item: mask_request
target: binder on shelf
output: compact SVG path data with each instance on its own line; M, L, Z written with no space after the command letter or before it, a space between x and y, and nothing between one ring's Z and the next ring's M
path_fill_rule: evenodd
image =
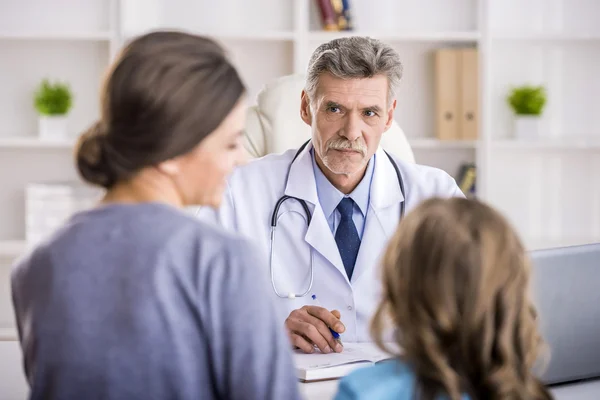
M441 140L457 140L459 137L459 127L458 123L459 107L459 79L459 54L456 49L445 48L435 51L434 62L435 80L434 78L435 91L436 137Z
M436 127L436 137L441 140L476 140L478 136L479 114L479 85L478 54L476 48L443 48L435 51L434 71Z
M461 139L466 140L477 140L478 136L479 114L479 85L478 58L477 49L473 48L464 48L460 50L461 96L461 104L459 130Z

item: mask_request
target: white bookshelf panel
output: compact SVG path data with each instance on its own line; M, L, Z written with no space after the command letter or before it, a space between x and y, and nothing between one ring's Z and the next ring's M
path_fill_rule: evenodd
M541 152L545 153L550 152L600 152L600 135L584 137L570 137L566 136L561 138L544 137L544 132L541 138L537 139L519 140L515 139L495 140L491 143L492 151L500 151L504 150L526 152Z
M169 29L174 28L197 32L227 32L246 33L270 31L293 31L293 1L261 0L260 5L253 1L241 0L221 0L217 1L209 0L123 0L122 8L124 13L122 17L123 30L127 32L139 32L154 28Z
M505 153L507 154L496 155L487 163L488 178L493 184L486 185L489 197L488 201L507 217L509 221L516 229L523 239L541 236L542 229L542 215L547 216L543 220L546 224L554 215L550 201L542 201L539 188L544 187L544 174L540 175L542 170L541 162L535 155L527 154L523 155L519 154Z
M456 43L474 43L482 36L476 31L420 31L394 32L368 31L359 33L352 31L311 31L308 36L309 40L314 41L325 42L340 37L346 37L358 35L371 37L379 39L385 42L433 42Z
M228 51L232 61L237 68L248 89L248 100L249 104L255 104L257 95L264 85L279 77L293 73L293 43L284 41L280 42L276 41L255 41L222 39L218 39ZM251 51L248 50L251 45Z
M78 178L72 154L66 154L62 151L48 151L37 149L25 149L21 150L9 149L0 149L0 182L2 182L2 189L0 193L0 222L0 241L9 240L19 240L25 238L25 192L26 184L30 182L52 182L74 180Z
M489 0L490 18L490 28L492 32L547 33L596 34L600 34L600 29L598 25L598 17L600 13L600 2L595 0Z
M5 0L0 3L0 34L5 32L18 33L26 33L32 31L53 34L64 32L100 32L109 30L109 0L56 0L52 1L42 0L25 0L11 1Z
M72 149L77 139L46 140L33 136L25 136L21 135L11 137L6 137L0 136L0 148L9 149L9 148L18 149L34 148L45 149L61 149L68 150Z
M25 253L29 247L26 241L22 240L12 240L6 241L0 240L0 268L5 263L11 263L15 259Z
M597 200L600 192L600 181L591 178L590 171L600 165L600 155L592 153L564 153L559 151L550 153L509 152L496 153L488 163L488 175L491 183L488 188L491 203L500 209L509 219L525 240L538 246L545 243L562 243L577 244L578 241L589 242L599 237L597 226L600 214L600 204Z
M507 102L507 97L512 87L526 84L545 85L547 92L547 103L542 116L541 128L546 138L562 139L569 138L600 138L600 103L593 100L600 91L600 81L596 78L600 67L600 43L590 42L562 43L524 43L505 42L495 45L491 55L491 78L492 124L495 138L513 138L513 114Z
M436 46L432 44L421 45L404 43L394 44L394 48L398 51L403 67L403 75L397 95L397 104L395 117L407 136L423 138L432 136L435 128L434 87L433 81L434 73L433 57L432 52Z
M361 0L351 2L355 29L360 31L383 32L436 31L471 31L477 29L477 0L373 0L369 1ZM316 31L322 28L321 19L318 7L313 0L304 0L310 2L310 29Z
M16 324L15 323L14 313L12 305L12 300L10 284L10 276L12 263L0 259L0 332L9 332L9 330L14 330Z
M0 84L3 88L4 95L0 97L0 137L11 137L25 135L38 135L38 115L33 105L35 90L43 78L68 82L74 94L73 107L70 114L68 128L71 135L77 135L99 116L99 93L100 83L108 62L108 43L21 41L0 41L0 53L3 59L9 61L0 63Z
M597 215L600 211L600 204L594 196L600 189L599 170L593 170L600 158L600 153L579 154L575 153L561 154L560 161L561 165L560 184L561 193L559 195L561 199L560 230L562 235L571 237L583 234L587 237L594 236L598 225Z
M475 150L466 148L461 149L427 148L422 148L414 147L412 148L416 163L430 166L442 169L457 180L459 179L459 174L460 168L463 163L475 163Z

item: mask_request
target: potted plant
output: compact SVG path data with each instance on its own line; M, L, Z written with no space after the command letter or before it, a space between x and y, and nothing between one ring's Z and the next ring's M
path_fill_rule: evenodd
M60 139L67 137L67 124L68 114L72 107L73 96L69 86L62 82L51 83L48 79L44 79L37 88L34 99L34 105L39 115L39 136L44 139Z
M535 86L526 85L513 88L507 100L515 115L514 124L514 133L516 138L532 138L538 136L541 117L546 101L546 92L544 86Z

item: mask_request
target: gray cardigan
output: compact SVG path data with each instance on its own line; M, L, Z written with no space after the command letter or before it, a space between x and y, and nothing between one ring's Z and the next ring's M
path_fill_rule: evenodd
M185 212L159 203L140 204L111 204L76 215L50 239L14 265L12 280L13 303L24 356L24 364L33 399L295 399L299 398L288 336L276 315L260 260L246 241L204 224Z

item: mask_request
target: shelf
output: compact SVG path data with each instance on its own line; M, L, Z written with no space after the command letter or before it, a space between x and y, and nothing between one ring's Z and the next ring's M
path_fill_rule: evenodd
M0 328L0 341L18 341L18 333L16 327L14 328Z
M491 39L501 41L575 41L600 41L600 34L567 33L527 33L505 32L491 33Z
M27 242L23 240L10 240L6 241L0 241L0 259L5 258L3 259L10 258L15 258L20 256L25 253L28 248Z
M552 248L572 246L579 245L596 243L600 243L600 238L588 237L567 237L565 238L554 238L556 239L548 238L524 239L523 241L528 251L547 249Z
M33 136L29 137L0 137L0 149L5 148L39 148L62 149L72 149L75 143L75 139L45 140Z
M364 36L368 36L382 40L394 42L395 41L430 42L476 42L480 37L480 33L476 31L457 31L437 32L433 31L429 32L398 32L394 33L390 32L374 32L334 31L313 31L308 34L309 40L325 42L340 37L345 37L357 35Z
M110 41L114 35L112 32L0 32L0 40L54 40L77 41Z
M277 41L286 41L293 40L295 36L294 32L282 31L280 32L276 31L271 32L256 32L252 33L242 32L218 32L206 33L203 35L208 35L214 37L218 39L233 40L244 41L256 41L260 40Z
M478 142L477 141L463 140L451 140L427 139L414 139L408 138L410 146L414 149L471 149L476 147Z
M213 31L209 32L195 31L189 31L192 33L197 35L208 36L220 40L251 41L290 41L294 39L295 33L291 31L277 31L255 32L230 32L222 31L224 32ZM124 38L128 39L132 39L148 32L144 31L139 32L130 31L124 34Z
M582 138L572 138L568 139L533 139L527 140L505 139L492 141L492 147L499 149L522 150L570 150L593 151L600 150L600 139Z

